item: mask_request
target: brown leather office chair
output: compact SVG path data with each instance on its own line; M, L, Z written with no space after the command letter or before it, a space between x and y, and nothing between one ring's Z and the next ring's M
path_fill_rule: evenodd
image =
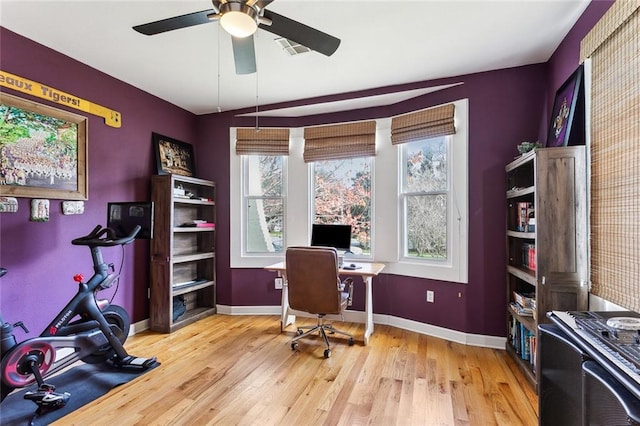
M306 312L317 315L317 325L310 327L298 327L297 335L291 342L292 351L297 349L299 340L317 331L322 337L326 345L323 357L330 358L331 350L327 335L327 331L331 334L336 333L349 337L348 342L350 346L354 344L354 340L352 336L336 329L332 325L324 322L324 316L331 314L341 314L351 303L353 288L352 278L348 278L342 283L339 277L338 256L335 248L323 247L288 247L286 253L286 273L289 304L292 309Z

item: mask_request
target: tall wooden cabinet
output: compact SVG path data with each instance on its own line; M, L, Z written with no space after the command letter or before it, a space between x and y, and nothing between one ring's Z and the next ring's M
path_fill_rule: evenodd
M169 174L152 176L152 200L154 204L154 236L151 245L150 328L155 331L170 332L216 312L215 245L215 228L216 216L215 209L216 187L214 182L195 178Z
M553 310L583 311L587 309L588 297L587 221L586 166L585 146L573 146L536 149L517 158L506 166L507 191L506 195L507 213L506 243L507 247L507 316L508 336L506 348L534 387L538 384L537 353L538 323L548 322L546 312Z

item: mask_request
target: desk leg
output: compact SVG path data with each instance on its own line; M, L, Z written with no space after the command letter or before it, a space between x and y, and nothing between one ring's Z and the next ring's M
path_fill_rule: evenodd
M366 317L365 322L364 345L368 345L369 338L373 333L374 329L373 316L372 289L372 276L364 277L363 275L363 279L365 286L365 311Z
M281 332L283 332L286 327L294 322L295 322L295 316L288 314L289 310L288 295L288 286L286 278L286 275L283 273L279 274L283 279L282 297L281 304Z

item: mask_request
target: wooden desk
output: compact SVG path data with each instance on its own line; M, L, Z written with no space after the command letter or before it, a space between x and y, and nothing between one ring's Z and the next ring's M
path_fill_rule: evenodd
M365 284L365 321L364 344L367 345L369 338L374 331L372 297L372 278L377 275L384 269L385 265L381 263L355 263L361 268L353 270L340 268L339 273L346 276L360 276ZM293 323L296 315L305 316L309 315L302 312L291 309L288 300L288 288L286 278L286 267L285 262L281 262L265 267L264 269L276 272L283 278L283 284L281 308L281 332L289 325ZM331 316L326 317L330 319L339 316ZM353 262L346 262L347 265Z

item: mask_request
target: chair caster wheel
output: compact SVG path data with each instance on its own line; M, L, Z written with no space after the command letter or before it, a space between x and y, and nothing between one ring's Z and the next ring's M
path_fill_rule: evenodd
M349 346L353 346L355 343L354 339L351 337L350 339L349 337L348 344Z
M291 344L291 349L294 351L298 349L298 343L296 342L292 343Z
M299 336L305 333L304 332L302 329L301 329L297 329L296 334Z
M324 358L330 358L331 354L331 350L330 349L326 349L324 352Z

